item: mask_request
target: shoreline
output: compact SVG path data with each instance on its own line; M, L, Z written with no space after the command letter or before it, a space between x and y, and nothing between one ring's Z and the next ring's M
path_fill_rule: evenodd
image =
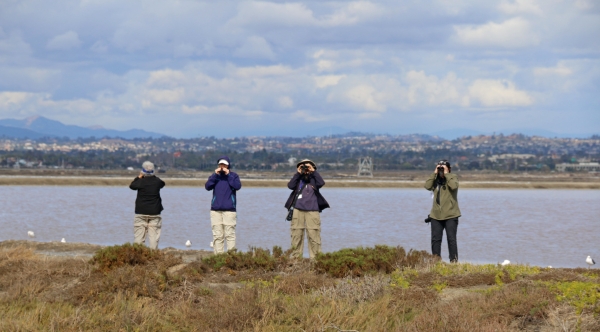
M42 176L0 175L0 186L20 185L33 186L128 186L134 177L82 176ZM463 189L580 189L595 190L600 189L600 182L568 181L532 181L507 181L506 178L499 181L462 180L459 185ZM325 178L327 188L423 188L424 179L407 180L370 178L366 179L331 179ZM286 188L288 179L264 179L248 178L242 180L243 187L266 188L272 188L277 187ZM202 178L181 178L161 176L168 186L179 187L203 187L206 180Z

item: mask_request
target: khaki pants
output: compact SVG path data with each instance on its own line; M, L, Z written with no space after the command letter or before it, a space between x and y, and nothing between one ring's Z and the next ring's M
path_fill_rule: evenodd
M237 213L230 211L210 211L211 220L211 224L213 236L213 248L215 254L224 253L224 242L226 241L228 251L235 249L235 242L236 240L235 231L237 220Z
M291 245L294 249L292 256L296 258L301 258L303 255L304 235L305 229L308 236L308 246L310 258L314 258L317 254L321 252L321 239L320 234L321 228L320 213L317 211L302 211L294 208L293 217L291 223Z
M148 215L136 214L134 220L134 243L141 244L145 244L146 236L148 234L149 242L149 248L153 249L157 249L161 233L162 221L162 217L159 215Z

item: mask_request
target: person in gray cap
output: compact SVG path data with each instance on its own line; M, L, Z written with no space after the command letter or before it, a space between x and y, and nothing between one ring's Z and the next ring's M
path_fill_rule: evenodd
M163 209L160 191L166 183L154 175L154 164L149 161L145 161L142 165L142 169L139 175L132 182L129 187L133 190L137 190L137 197L135 203L134 234L134 243L141 244L145 244L146 236L148 236L150 249L157 249L161 233L162 219L160 215Z
M297 164L297 171L289 182L287 187L292 191L285 205L288 210L293 209L291 224L291 245L294 250L292 257L299 258L303 256L304 234L306 232L308 239L308 243L309 255L311 259L321 252L321 227L320 212L329 207L329 205L325 199L320 193L320 188L324 186L325 182L321 176L317 171L317 167L315 163L308 159L304 159Z

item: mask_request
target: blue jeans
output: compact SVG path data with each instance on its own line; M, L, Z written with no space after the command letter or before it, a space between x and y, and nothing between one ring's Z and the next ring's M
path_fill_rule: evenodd
M458 261L457 241L456 238L458 223L458 218L449 219L440 221L431 218L431 238L432 254L436 255L441 257L441 246L443 235L444 228L446 231L446 235L448 244L449 254L449 261Z

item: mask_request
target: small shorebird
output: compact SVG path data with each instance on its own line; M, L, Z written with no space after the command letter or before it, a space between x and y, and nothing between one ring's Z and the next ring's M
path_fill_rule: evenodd
M27 233L29 237L33 238L34 236L35 238L35 235L33 231L28 231Z
M503 266L509 265L510 263L510 261L509 260L505 260L500 264Z
M595 261L591 258L592 257L588 255L586 261L587 265L588 263L588 268L589 268L593 265L595 265Z
M191 245L191 241L189 240L187 240L185 244L187 246L185 247L190 247Z
M66 242L65 238L62 238L60 242L62 243L66 243Z

